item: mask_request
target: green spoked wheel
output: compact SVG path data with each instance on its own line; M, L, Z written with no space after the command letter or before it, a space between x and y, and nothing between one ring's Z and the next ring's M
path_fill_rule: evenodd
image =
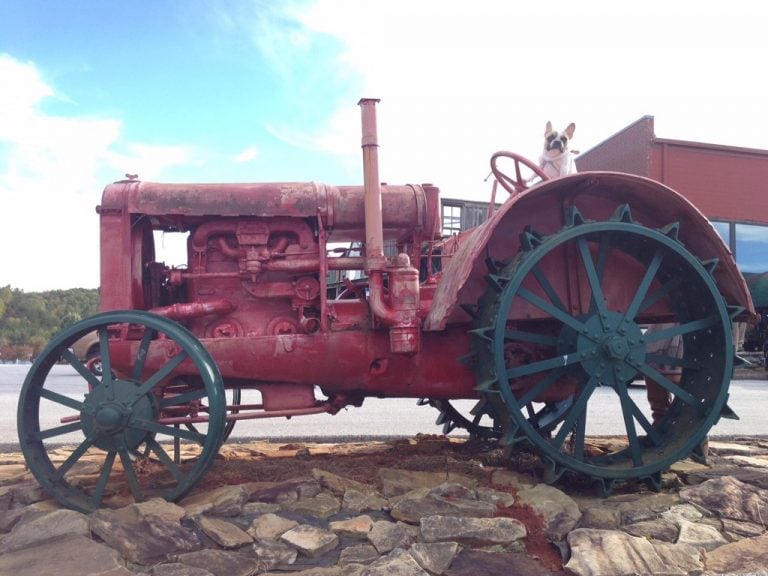
M507 264L490 265L489 286L480 303L472 340L478 389L498 416L503 430L502 445L530 444L544 459L547 481L556 481L565 470L598 479L607 493L618 480L643 479L658 487L661 473L676 461L694 453L725 408L734 359L730 320L738 312L727 307L711 276L716 262L702 263L677 240L678 224L654 230L633 221L629 207L624 205L607 221L585 221L577 209L570 209L564 229L545 237L528 228L521 236L522 251ZM634 380L646 377L659 383L673 398L669 412L661 422L651 425L645 389L629 386ZM623 440L597 452L588 439L592 436L618 433L604 427L609 411L619 418ZM653 343L677 336L682 337L682 355L655 352ZM679 383L664 375L661 366L676 368L682 372ZM665 323L666 329L645 333L648 323Z
M130 496L137 502L156 495L173 501L188 492L213 463L224 433L226 408L220 373L209 353L186 327L169 320L143 311L117 311L99 314L76 324L56 336L33 364L22 387L17 414L19 441L29 469L41 485L64 506L85 512L97 509L115 496ZM99 335L102 376L95 375L69 350L73 343L94 329ZM74 449L63 458L56 449L63 444L74 444Z

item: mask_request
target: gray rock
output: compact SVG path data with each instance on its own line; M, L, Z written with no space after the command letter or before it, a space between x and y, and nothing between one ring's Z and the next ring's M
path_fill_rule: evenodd
M105 543L119 551L122 556L133 563L145 565L164 559L170 554L183 553L198 549L201 544L195 533L177 523L165 522L161 518L151 516L132 522L123 521L120 514L107 510L99 510L90 517L90 530L102 539Z
M392 507L391 514L394 519L417 525L421 518L428 516L484 517L489 518L495 515L497 508L495 504L478 500L474 492L460 485L446 483L431 489L427 488L418 489L406 494Z
M448 570L459 551L459 545L455 542L441 542L437 543L417 543L412 545L409 552L419 565L422 568L431 574L440 575Z
M373 486L349 479L343 477L321 469L312 469L312 476L319 482L321 487L329 490L336 495L343 496L348 489L352 489L362 493L371 494L375 494L376 490Z
M297 480L254 486L249 492L249 499L266 503L272 503L285 504L302 499L313 498L322 491L320 485L317 481Z
M704 515L698 508L690 504L683 504L674 506L661 514L661 517L679 526L684 522L696 522L702 519Z
M621 525L621 514L617 509L605 506L592 506L582 510L582 514L578 526L582 528L589 528L613 530L618 529Z
M298 557L298 553L296 549L283 543L269 540L266 540L254 543L252 548L258 559L258 566L260 570L267 570L278 567L290 565L294 563Z
M398 549L386 556L381 558L369 566L364 572L365 576L431 576L417 562L414 557L404 551Z
M537 483L530 475L512 470L502 469L494 470L491 476L491 483L497 486L509 486L518 490L530 488L534 487Z
M16 505L20 505L24 506L45 500L49 498L48 494L44 490L36 481L27 481L8 487L8 493L10 497L10 502Z
M722 519L723 532L733 541L739 540L745 538L753 538L763 534L767 531L763 525L749 522L743 522L726 518Z
M731 477L725 477L709 480L697 486L681 490L680 497L684 500L700 506L725 518L761 524L763 524L762 511L768 509L768 491L745 483Z
M297 521L288 519L272 513L267 513L253 520L247 531L253 538L261 540L276 540L284 533L298 525Z
M478 487L476 491L478 500L491 503L495 506L511 507L515 503L515 499L513 495L507 492L500 491L484 487Z
M368 535L368 539L380 554L385 554L396 548L408 548L416 539L416 535L409 529L410 527L403 523L395 523L387 521L378 521L374 523L372 528Z
M276 503L254 502L248 502L244 504L242 511L242 515L248 516L249 515L260 515L270 513L277 513L280 509L280 505Z
M26 511L22 508L18 508L16 509L6 510L0 509L0 532L6 533L10 531L23 516Z
M379 559L379 553L373 545L367 544L359 544L361 545L350 546L342 550L339 559L339 564L343 566L350 564L369 564Z
M153 566L150 570L151 576L213 576L213 574L207 570L200 568L185 565L181 563L165 563Z
M117 552L82 535L76 535L46 541L45 546L36 546L0 554L0 574L18 576L40 576L40 574L54 574L58 576L133 576L133 573L122 565Z
M195 524L210 538L217 544L222 547L228 549L236 548L253 543L253 537L231 522L216 518L212 518L204 516L194 517Z
M517 520L509 518L463 518L440 516L423 517L420 523L420 530L423 541L428 543L439 542L457 542L464 545L480 547L498 545L507 546L525 537L527 533L525 526Z
M410 471L398 469L382 468L379 472L379 477L382 483L384 497L390 497L404 494L420 488L433 488L446 482L460 484L472 489L476 488L476 480L468 476L451 472L428 472Z
M567 536L571 551L571 557L565 568L578 576L619 575L650 576L666 575L671 576L687 576L690 572L702 571L703 564L699 551L693 547L662 542L653 543L645 538L639 538L620 532L589 529L576 529Z
M352 488L348 488L344 493L342 507L345 510L358 513L368 511L376 511L388 506L390 502L374 493L362 492Z
M709 442L709 447L710 451L715 453L720 456L734 455L749 456L755 454L755 448L748 445L729 442L721 442L710 439Z
M623 530L633 536L644 538L650 538L656 540L672 543L677 541L679 534L679 529L677 525L663 519L656 519L639 522L624 526Z
M167 522L180 522L186 514L186 510L182 507L161 498L154 498L145 502L135 503L128 507L136 512L136 519L152 516L158 517Z
M768 565L768 534L757 537L743 540L721 546L713 551L706 553L706 566L708 573L721 574L750 574L761 575L766 574Z
M185 565L206 570L215 576L251 576L259 571L258 558L244 552L207 549L177 555L176 561Z
M366 515L362 515L353 518L329 523L329 529L335 533L344 536L366 539L373 526L373 521L371 517Z
M179 503L186 511L188 517L206 514L217 516L236 516L240 514L248 497L248 493L245 487L241 485L234 486L225 486L213 490L196 493L184 499Z
M302 524L281 535L280 540L296 548L301 553L312 558L316 558L336 548L339 543L339 539L337 535L329 531L305 524Z
M710 551L728 543L728 542L720 533L717 529L709 525L691 522L683 520L680 524L680 531L677 543L684 544Z
M44 541L57 537L78 535L85 536L90 535L88 518L84 514L70 510L57 510L41 515L33 515L30 519L23 518L17 522L12 531L0 539L0 554L33 546L37 546Z
M577 504L572 498L556 488L545 484L540 484L532 488L523 490L518 493L518 502L529 506L542 516L545 522L545 532L548 538L553 541L563 541L567 535L578 523L581 517L581 512Z
M313 497L283 504L283 509L299 514L312 516L316 518L325 519L339 512L341 508L341 504L338 498L329 493L321 493Z

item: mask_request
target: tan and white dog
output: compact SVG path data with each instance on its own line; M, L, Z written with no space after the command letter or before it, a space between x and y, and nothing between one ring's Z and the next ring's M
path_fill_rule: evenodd
M569 150L569 142L573 137L575 130L575 123L570 123L561 133L552 128L552 124L548 121L546 124L545 134L544 149L539 158L539 165L549 178L555 178L576 172L575 164L573 159L574 153Z

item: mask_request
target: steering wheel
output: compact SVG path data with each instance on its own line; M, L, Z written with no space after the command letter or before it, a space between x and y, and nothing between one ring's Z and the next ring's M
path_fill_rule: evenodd
M521 170L521 164L530 170L537 176L543 180L548 180L549 178L540 167L528 159L516 153L505 151L500 151L493 154L490 162L491 166L491 170L496 179L509 194L513 195L522 191L528 188L528 182L522 177ZM497 163L499 158L509 158L514 161L515 169L515 179L498 169Z

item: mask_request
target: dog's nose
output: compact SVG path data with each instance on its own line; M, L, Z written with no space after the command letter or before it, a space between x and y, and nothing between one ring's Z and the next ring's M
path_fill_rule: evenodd
M557 139L553 140L550 144L550 149L552 149L556 148L560 151L563 151L563 143L561 140Z

